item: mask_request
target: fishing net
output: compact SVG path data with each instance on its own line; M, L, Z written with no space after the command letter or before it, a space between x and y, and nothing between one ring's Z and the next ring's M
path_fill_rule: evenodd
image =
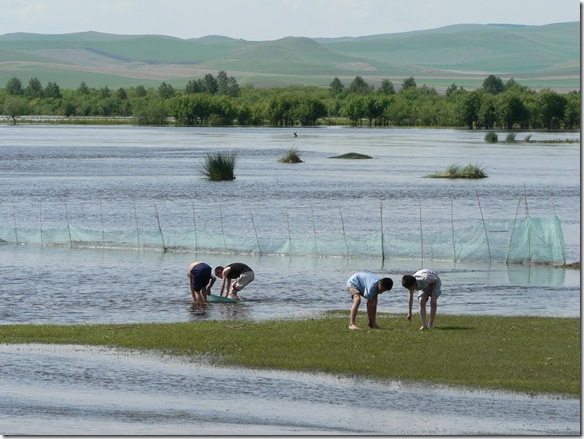
M519 219L485 219L481 213L453 216L457 210L448 202L441 204L434 200L428 213L395 203L365 204L361 206L332 206L324 203L300 206L288 209L255 208L237 214L225 213L220 206L207 206L196 213L194 206L169 201L158 206L147 205L110 209L103 211L77 206L69 209L66 219L58 216L59 206L46 206L40 216L22 208L22 212L5 215L0 228L0 239L7 243L26 245L135 249L149 249L201 253L278 255L325 257L400 259L501 262L525 264L565 264L566 255L562 225L557 216L547 218L528 215ZM464 211L471 212L467 205Z

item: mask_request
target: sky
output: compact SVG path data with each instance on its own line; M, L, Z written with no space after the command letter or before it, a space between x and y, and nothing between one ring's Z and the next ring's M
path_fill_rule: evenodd
M454 24L473 23L483 24L496 23L535 25L580 21L580 0L316 0L0 0L0 34L23 32L46 34L58 34L89 31L128 35L158 34L186 39L214 35L256 41L275 40L289 36L324 37L362 36L432 29Z

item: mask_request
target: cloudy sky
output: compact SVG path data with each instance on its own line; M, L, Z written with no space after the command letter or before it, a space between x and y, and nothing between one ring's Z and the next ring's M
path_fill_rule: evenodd
M359 36L430 29L459 23L505 23L535 25L580 21L580 0L575 0L2 0L0 6L0 34L24 32L53 34L92 31L126 35L153 34L167 35L182 38L194 38L210 35L219 35L250 40L273 40L289 36L322 37Z

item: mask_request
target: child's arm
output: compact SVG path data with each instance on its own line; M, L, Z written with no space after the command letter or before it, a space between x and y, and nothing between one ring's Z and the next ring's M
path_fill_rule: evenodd
M413 297L413 293L414 291L413 289L409 291L408 310L407 319L411 321L412 315Z

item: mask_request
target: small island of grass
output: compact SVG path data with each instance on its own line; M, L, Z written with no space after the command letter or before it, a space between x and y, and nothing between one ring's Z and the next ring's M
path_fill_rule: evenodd
M367 155L358 153L351 152L349 153L344 154L337 156L330 157L328 158L339 159L372 159L372 157Z
M60 325L12 324L3 326L0 335L0 343L47 343L107 346L197 358L203 357L215 364L253 368L311 372L385 379L406 380L489 389L503 389L534 394L556 394L571 398L580 398L580 319L518 316L460 315L440 314L434 329L420 333L417 322L409 322L404 315L379 313L378 322L382 329L355 331L348 330L349 310L332 310L317 318L290 320L250 321L209 321L170 323L127 323ZM366 328L366 316L362 314L356 319L361 328Z
M296 147L292 147L285 151L285 152L282 157L277 161L280 163L303 163L303 162L300 158L298 151Z
M483 168L479 167L480 166L470 164L464 167L455 164L448 167L444 172L432 174L427 176L427 178L445 178L456 179L460 178L467 179L479 179L488 177Z

